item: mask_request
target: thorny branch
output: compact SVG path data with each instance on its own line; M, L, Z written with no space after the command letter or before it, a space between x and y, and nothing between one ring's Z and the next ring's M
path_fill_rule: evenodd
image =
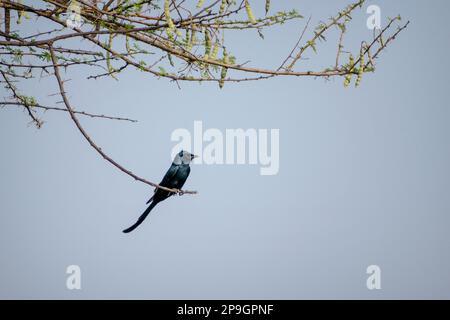
M23 106L36 126L41 127L42 121L36 117L36 110L67 112L82 135L101 156L120 170L137 180L155 187L178 193L196 193L191 191L170 190L142 178L121 166L106 154L102 150L85 131L78 120L78 115L115 120L136 121L126 118L107 116L85 111L74 110L69 102L61 75L61 69L66 71L78 66L90 70L86 80L95 80L107 77L117 79L124 70L133 68L158 78L164 78L175 82L192 81L217 83L221 89L226 83L262 80L279 76L344 78L344 86L348 86L356 75L355 86L359 86L363 74L375 72L375 61L383 51L409 23L400 24L400 16L389 20L385 27L377 32L371 41L362 40L360 49L355 54L345 47L344 40L353 14L364 5L365 0L357 0L326 21L321 21L315 29L310 30L311 16L307 21L289 54L277 68L252 66L250 61L239 61L232 53L232 46L226 42L225 33L253 30L262 38L265 29L303 18L296 10L272 12L270 0L263 1L265 16L256 16L252 10L262 2L254 0L219 0L201 1L169 0L55 0L23 1L0 0L0 7L5 12L0 28L0 71L6 88L14 100L0 102L0 106ZM37 98L20 94L14 83L25 81L54 74L65 108L50 107L38 102ZM339 30L335 58L327 66L310 70L301 63L309 53L319 54L320 42L326 41L333 29ZM35 23L42 30L27 32L16 26L28 22Z
M5 72L3 72L0 68L0 73L1 73L4 79L8 89L13 93L13 98L15 99L23 105L27 111L33 123L35 123L36 127L40 128L42 125L42 121L37 118L36 117L31 109L33 106L33 104L29 102L27 98L23 96L18 93L16 88L10 81L7 76Z

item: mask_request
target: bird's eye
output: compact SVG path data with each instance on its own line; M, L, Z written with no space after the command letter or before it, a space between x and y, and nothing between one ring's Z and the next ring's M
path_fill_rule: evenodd
M181 156L179 157L183 157L183 151L180 151L179 155Z

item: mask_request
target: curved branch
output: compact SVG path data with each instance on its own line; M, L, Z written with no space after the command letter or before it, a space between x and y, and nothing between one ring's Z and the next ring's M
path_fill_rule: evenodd
M120 170L130 176L136 180L157 188L174 193L181 194L196 194L198 191L193 191L173 189L164 187L152 182L138 176L129 170L125 168L119 164L105 153L102 150L92 139L87 133L81 125L77 118L73 109L71 106L65 93L64 85L60 74L58 65L55 54L51 43L48 46L54 68L54 74L57 80L60 94L67 109L69 113L71 118L80 132L87 141L102 157L113 165Z

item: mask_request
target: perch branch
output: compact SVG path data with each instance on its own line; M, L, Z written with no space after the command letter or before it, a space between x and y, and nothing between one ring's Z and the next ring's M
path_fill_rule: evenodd
M163 190L178 194L196 194L196 191L181 190L168 188L164 187L140 177L135 174L122 166L105 153L102 150L93 140L87 133L81 125L77 118L73 109L66 95L63 81L61 77L56 57L51 44L49 44L49 50L51 57L52 62L54 66L54 74L58 84L60 94L72 120L80 132L90 145L106 160L121 171L125 173L130 176L136 180L156 188L163 189Z

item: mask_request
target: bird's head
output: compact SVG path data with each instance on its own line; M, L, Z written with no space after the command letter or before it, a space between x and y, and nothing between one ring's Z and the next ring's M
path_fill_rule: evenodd
M177 165L186 164L190 164L190 163L193 159L197 157L197 156L190 153L186 151L182 150L175 156L173 163Z

